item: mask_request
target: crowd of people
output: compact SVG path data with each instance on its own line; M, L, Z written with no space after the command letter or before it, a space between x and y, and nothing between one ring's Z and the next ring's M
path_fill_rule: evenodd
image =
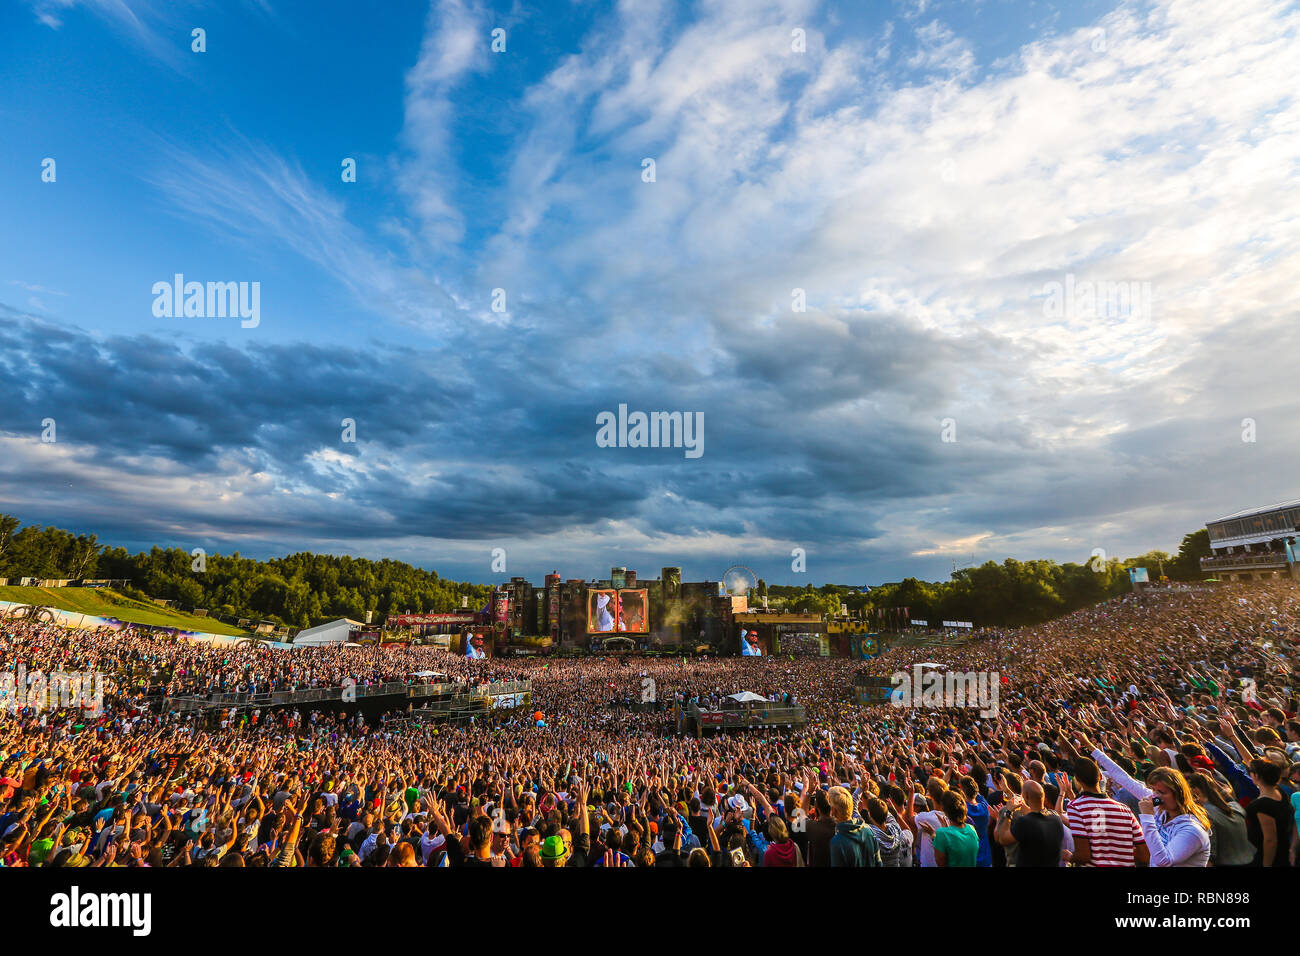
M416 646L387 645L381 654L372 646L328 646L296 648L291 652L269 652L258 645L236 646L158 637L150 630L129 626L123 630L67 628L59 624L10 620L0 630L0 658L12 669L23 660L29 673L88 672L102 673L112 682L114 694L120 698L211 696L217 694L257 694L340 687L346 679L358 687L409 681L435 663L450 682L515 680L521 674L503 663L493 665Z
M869 661L795 657L467 659L430 648L234 649L27 622L0 621L0 672L99 671L109 687L98 711L40 706L12 695L0 720L0 866L422 866L973 867L1294 866L1300 841L1300 725L1297 708L1300 589L1288 582L1136 592L1036 627L981 632L957 647L900 642ZM532 705L463 724L402 720L346 706L207 714L170 712L159 700L181 694L330 687L401 680L426 669L472 683L523 678L532 681ZM945 670L996 675L997 712L969 706L862 705L854 696L854 676L888 678L924 661ZM678 732L673 707L623 707L646 699L647 686L655 700L713 704L740 690L806 708L806 726L695 737Z

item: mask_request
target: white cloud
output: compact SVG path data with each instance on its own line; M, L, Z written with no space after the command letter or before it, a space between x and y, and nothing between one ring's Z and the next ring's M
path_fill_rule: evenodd
M176 212L207 223L226 237L237 237L257 243L271 242L292 250L344 286L369 312L433 331L460 323L461 308L433 275L394 262L380 246L348 220L346 206L310 179L299 166L264 146L244 142L237 152L199 151L168 146L161 150L166 159L152 174Z
M169 40L147 21L163 19L172 13L168 8L158 6L153 0L136 0L132 4L122 0L26 0L40 22L54 30L61 30L69 12L77 8L84 8L113 30L121 34L130 42L143 48L153 56L175 69L180 69L182 51L188 51L188 35L177 41Z
M403 139L413 155L404 168L401 183L428 244L440 251L458 242L464 235L464 218L446 187L447 171L455 167L454 155L449 146L454 141L456 113L451 98L464 78L486 66L490 48L490 25L484 11L472 0L438 0L430 6L425 37L416 63L406 75L406 122Z
M1197 385L1186 370L1208 335L1256 317L1294 309L1293 290L1300 273L1300 106L1292 83L1300 14L1288 4L1260 1L1231 6L1193 0L1148 8L1123 6L1104 19L1106 51L1093 51L1093 26L1033 43L974 83L971 45L934 21L916 31L926 55L915 64L944 74L920 86L883 86L875 56L846 46L803 59L783 57L771 42L778 16L764 8L704 17L674 33L650 29L648 43L632 43L628 33L565 62L525 98L532 116L502 201L506 226L488 249L512 270L524 270L539 298L580 292L590 308L592 346L571 351L575 373L614 336L653 323L657 343L703 370L776 322L831 347L847 309L896 316L957 342L979 334L1024 352L1012 381L995 365L950 368L961 397L950 409L967 420L1021 422L1030 453L1097 451L1148 422L1162 395L1186 397ZM1145 282L1155 294L1150 314L1045 317L1043 287L1070 274L1085 282ZM805 446L808 410L791 407L782 428L795 450ZM925 402L904 387L879 397L893 416ZM636 175L642 154L657 158L658 183L642 184ZM790 314L790 288L808 289L809 313ZM1229 374L1250 376L1254 357L1237 352ZM1052 496L1051 475L1038 488L1016 487L1029 496ZM740 387L724 377L718 391ZM1201 489L1200 501L1223 492Z
M833 535L825 514L846 514L841 560L900 551L933 558L968 546L1045 553L1123 525L1134 539L1168 523L1234 509L1225 494L1285 498L1295 466L1293 372L1281 358L1296 341L1294 291L1300 272L1300 99L1293 94L1300 14L1290 3L1259 0L1124 4L1101 20L1106 49L1094 50L1097 23L1036 41L997 63L978 63L978 46L929 16L922 1L874 37L848 39L820 25L826 12L814 4L710 3L689 23L665 3L628 3L512 102L514 138L501 181L456 164L457 117L475 107L476 83L488 66L489 18L468 0L445 0L431 10L419 59L408 73L399 185L411 212L390 230L407 248L390 258L292 164L256 147L235 164L185 154L163 185L184 211L246 235L275 238L338 276L360 301L384 301L405 321L434 328L509 275L513 322L550 332L530 359L585 398L639 387L683 407L731 408L738 427L711 433L709 461L740 488L733 505L692 500L689 479L616 533L643 548L661 519L702 548L770 548L805 525ZM1150 313L1046 315L1043 289L1070 276L1081 282L1140 282L1154 290ZM1274 418L1245 479L1233 422L1250 413ZM937 453L938 419L953 416L961 441ZM790 53L789 24L808 29L808 53ZM642 157L656 158L658 182L641 182ZM363 473L351 463L320 457L318 468ZM790 311L793 287L807 291L808 312ZM869 523L899 535L854 540ZM890 57L924 73L891 75ZM745 484L782 484L783 498ZM868 462L878 486L856 481Z

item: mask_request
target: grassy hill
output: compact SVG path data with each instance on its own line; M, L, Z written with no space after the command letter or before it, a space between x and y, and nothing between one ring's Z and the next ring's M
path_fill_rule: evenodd
M198 617L172 609L129 598L109 589L77 588L73 587L51 588L0 586L0 600L56 608L65 611L103 617L110 617L131 623L185 629L225 635L239 636L248 632L213 618Z

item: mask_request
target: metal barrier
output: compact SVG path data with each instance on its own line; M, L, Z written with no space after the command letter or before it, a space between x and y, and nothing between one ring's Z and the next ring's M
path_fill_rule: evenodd
M531 681L508 681L479 684L461 682L457 683L422 684L405 685L409 697L431 697L452 695L485 696L496 696L531 692Z
M307 688L292 691L250 692L229 692L189 695L164 699L164 709L186 711L235 707L274 707L344 700L345 689L342 685L333 687ZM380 684L359 684L347 690L357 698L404 695L407 686L404 682L394 681Z
M1272 553L1245 553L1229 555L1201 557L1200 563L1202 570L1229 570L1237 568L1284 568L1288 566L1287 556L1283 551Z
M408 717L414 720L425 720L446 719L453 721L474 717L485 718L495 714L522 710L526 712L531 706L531 693L527 691L517 691L513 693L496 693L495 688L501 685L493 685L494 693L482 695L458 695L429 700L421 706L410 711Z
M458 683L425 683L406 685L408 697L440 696L455 693L467 685Z

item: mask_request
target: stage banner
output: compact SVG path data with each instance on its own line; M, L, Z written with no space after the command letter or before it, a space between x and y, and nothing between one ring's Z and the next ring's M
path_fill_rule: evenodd
M479 619L478 615L472 612L460 611L462 612L400 615L388 615L386 624L391 627L442 624L472 624L477 623Z

